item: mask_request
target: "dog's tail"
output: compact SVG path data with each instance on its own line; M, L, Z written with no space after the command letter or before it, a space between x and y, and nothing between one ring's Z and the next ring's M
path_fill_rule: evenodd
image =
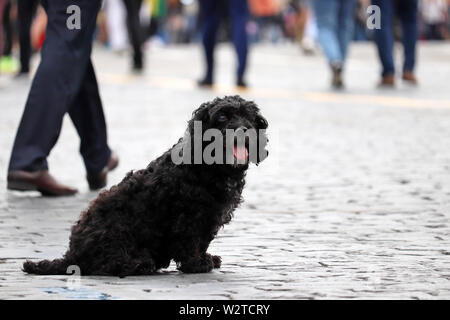
M63 258L61 259L56 259L51 261L49 260L43 260L39 262L34 262L27 260L23 265L23 271L30 274L45 275L66 275L67 269L71 263Z

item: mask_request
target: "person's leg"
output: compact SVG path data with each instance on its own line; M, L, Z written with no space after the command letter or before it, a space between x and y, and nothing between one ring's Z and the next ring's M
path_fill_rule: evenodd
M133 49L133 70L143 70L143 63L142 44L143 40L142 29L140 22L140 14L139 16L142 0L124 0L125 5L127 13L127 26L130 39Z
M344 57L342 53L339 35L344 31L340 30L339 20L340 16L340 0L316 0L314 3L314 7L318 29L318 40L327 58L332 74L331 86L338 89L343 87L342 73L344 61Z
M433 25L433 34L432 39L435 40L445 40L445 33L442 31L445 30L445 25L442 23L437 23Z
M377 45L379 57L383 67L382 74L383 77L390 76L394 76L395 70L393 55L394 40L393 27L394 5L392 0L372 0L372 4L376 5L380 8L381 16L381 28L375 30L374 35L375 41Z
M206 72L205 76L200 84L212 84L214 75L214 51L217 31L219 27L220 21L220 11L219 4L217 0L200 0L200 13L202 21L202 41L206 62Z
M126 11L125 6L123 0L109 0L105 2L106 21L108 36L108 43L112 50L117 51L121 51L127 48L128 42L128 33L126 23Z
M12 53L13 39L13 28L11 17L12 0L7 1L7 3L4 9L3 16L3 27L4 31L3 46L3 56L0 60L0 66L1 70L8 73L12 73L16 72L18 68L18 64Z
M3 55L6 56L11 56L12 52L12 31L10 15L11 7L11 1L7 1L7 3L3 11L3 22L4 34L5 36L3 42Z
M402 24L404 53L405 59L403 69L403 73L412 73L414 70L416 58L416 46L418 35L417 15L418 9L418 0L399 0L399 7L398 14L400 18Z
M90 61L83 80L81 88L74 102L69 110L69 114L76 128L81 140L80 148L80 152L83 157L85 165L88 175L97 174L103 169L110 158L111 152L107 143L107 133L105 119L103 111L96 78L93 66Z
M313 2L314 10L318 28L318 40L330 64L343 62L343 58L341 54L340 46L338 36L339 31L338 28L338 0L316 0Z
M343 65L346 59L349 45L353 39L355 27L355 16L356 0L339 0L339 5L338 28L338 37L341 54Z
M237 54L238 58L237 79L237 84L239 85L246 86L243 80L245 71L246 70L248 49L248 38L246 29L246 25L248 20L249 12L247 1L235 0L229 0L229 7L232 25L232 40L234 44Z
M427 25L427 31L426 36L427 40L442 40L442 39L439 34L439 25L437 24L431 24Z
M24 111L17 133L13 148L9 165L9 171L18 170L31 172L49 169L46 159L58 139L64 115L73 104L82 86L82 82L88 69L92 44L92 37L95 29L97 14L101 4L101 0L78 0L77 4L81 10L81 29L69 30L66 25L67 16L66 9L74 2L70 0L41 0L48 15L48 22L46 38L42 50L42 58L31 87Z
M29 64L32 50L31 45L30 30L33 16L35 11L38 4L38 0L18 0L17 4L18 6L19 37L20 57L20 63L21 65L19 73L24 74L29 73Z
M1 58L3 51L3 13L7 3L7 0L0 0L0 58Z

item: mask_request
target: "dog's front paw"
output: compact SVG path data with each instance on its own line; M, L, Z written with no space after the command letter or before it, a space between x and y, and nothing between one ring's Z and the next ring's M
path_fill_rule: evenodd
M181 262L178 267L178 269L184 273L205 273L210 272L213 268L214 266L211 258L209 257L201 257L203 258L195 259L191 259L187 261Z
M214 268L220 268L221 266L221 264L222 260L220 256L212 255L211 257L213 262Z
M206 258L211 260L213 265L213 268L220 268L222 260L220 256L212 255L208 253L205 254Z

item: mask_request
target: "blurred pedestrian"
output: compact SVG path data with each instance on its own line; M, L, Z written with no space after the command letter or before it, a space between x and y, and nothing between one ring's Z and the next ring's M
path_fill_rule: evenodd
M111 49L116 52L121 52L126 50L128 43L128 37L126 23L126 14L124 2L121 0L107 0L105 3L106 23L108 38L108 44Z
M224 4L228 5L228 9L232 24L231 37L237 53L238 59L238 63L236 81L237 86L245 88L247 85L244 79L247 64L248 46L248 40L246 26L248 20L249 12L248 5L246 0L228 0L224 1L214 0L200 0L200 13L202 20L202 40L206 62L206 73L202 80L198 81L200 86L209 86L213 85L214 79L214 52L216 41L217 32L220 26L221 14L224 10Z
M19 34L20 61L20 68L18 76L28 76L30 69L30 59L32 54L32 50L30 32L32 22L33 18L36 13L39 2L39 0L18 0L18 12Z
M312 7L311 0L300 0L301 8L301 14L302 18L299 24L303 24L302 32L301 36L300 43L302 50L305 55L312 55L316 54L317 32L318 34L317 27L317 22Z
M425 36L427 40L444 40L445 36L445 31L448 12L448 5L446 0L420 0L420 11L423 22L425 25Z
M12 53L13 31L11 17L10 17L12 2L13 1L9 0L6 5L3 11L3 31L4 29L3 36L3 55L0 60L0 72L9 73L13 73L17 71L18 67L17 60L13 57Z
M332 86L335 88L341 88L344 86L342 75L348 51L348 48L354 34L354 22L356 4L356 0L315 0L313 2L318 30L318 40L327 58L332 74Z
M258 41L265 40L275 43L283 37L283 30L286 36L293 36L294 31L293 25L295 25L297 14L292 6L287 6L287 10L281 14L281 9L279 1L275 0L248 0L251 16L255 19L258 24ZM286 22L286 28L284 28L284 22Z
M11 7L11 1L7 0L6 0L6 4L3 9L2 17L3 35L3 56L10 56L12 51L12 31L10 15Z
M70 15L66 13L68 8L74 4L73 0L41 0L42 4L47 13L48 21L46 38L42 50L41 61L33 81L15 140L8 168L7 189L20 191L37 190L43 194L52 196L73 195L77 190L57 182L48 172L47 157L58 139L65 112L69 114L81 139L80 150L87 172L87 179L91 189L98 189L106 185L107 173L118 165L118 159L108 146L105 120L94 69L90 58L93 36L96 26L96 18L101 5L101 0L78 0L75 5L79 8L78 17L80 23L79 27L69 28L69 19Z
M7 0L0 0L0 59L3 54L3 42L4 44L3 35L3 23L4 11L6 7L7 3Z
M394 17L398 17L402 26L402 40L404 49L403 80L411 84L417 84L417 80L414 73L416 58L416 46L418 35L418 24L417 20L418 6L418 0L372 0L372 4L376 5L380 8L381 18L381 29L375 29L374 36L382 66L382 78L379 86L392 87L395 85L395 67L393 55L394 39Z
M124 2L127 14L127 19L126 19L129 37L133 50L133 62L132 67L133 71L137 72L141 72L143 69L143 57L142 46L144 38L143 32L140 20L140 9L142 4L142 0L123 0Z

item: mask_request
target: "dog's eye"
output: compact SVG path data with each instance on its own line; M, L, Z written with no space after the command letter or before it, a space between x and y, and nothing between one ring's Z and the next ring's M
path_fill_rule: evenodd
M218 117L218 121L220 122L224 122L228 120L227 116L225 115L221 115Z

